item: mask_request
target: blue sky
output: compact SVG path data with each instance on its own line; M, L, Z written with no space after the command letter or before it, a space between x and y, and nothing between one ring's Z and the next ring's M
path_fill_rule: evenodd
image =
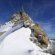
M55 0L0 0L0 23L3 23L9 20L10 16L14 13L15 13L21 9L22 7L22 5L25 11L26 12L27 12L32 19L36 22L40 23L41 26L45 31L49 37L54 38L55 38Z

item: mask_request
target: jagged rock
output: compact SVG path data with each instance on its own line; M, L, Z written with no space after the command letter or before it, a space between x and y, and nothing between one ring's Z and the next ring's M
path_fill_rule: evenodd
M41 44L46 44L44 45L48 46L48 38L45 34L43 30L41 28L39 24L35 24L31 29L33 34L38 40Z

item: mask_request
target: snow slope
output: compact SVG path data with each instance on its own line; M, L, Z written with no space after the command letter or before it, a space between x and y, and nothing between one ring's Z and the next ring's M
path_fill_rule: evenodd
M32 31L28 28L25 28L23 27L11 33L5 37L5 38L0 45L0 55L50 55L50 54L42 52L42 49L41 48L37 46L29 40L31 32Z

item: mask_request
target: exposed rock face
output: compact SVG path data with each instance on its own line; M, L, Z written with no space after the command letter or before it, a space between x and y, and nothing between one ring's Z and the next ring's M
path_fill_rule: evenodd
M27 14L23 11L21 11L17 13L12 16L10 20L12 23L17 24L21 22L23 22L25 26L31 26L32 23L33 25L33 20L27 15L29 14Z
M45 44L47 48L48 44L48 38L44 32L41 28L39 24L36 24L31 28L32 30L33 35L38 39L38 40L41 44Z

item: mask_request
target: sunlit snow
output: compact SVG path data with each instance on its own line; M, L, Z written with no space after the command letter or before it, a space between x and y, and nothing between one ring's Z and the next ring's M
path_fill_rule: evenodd
M29 40L31 32L32 31L28 28L25 28L23 27L11 33L7 36L6 37L2 42L0 45L0 55L50 55L50 54L42 52L42 49L41 48L37 46Z

